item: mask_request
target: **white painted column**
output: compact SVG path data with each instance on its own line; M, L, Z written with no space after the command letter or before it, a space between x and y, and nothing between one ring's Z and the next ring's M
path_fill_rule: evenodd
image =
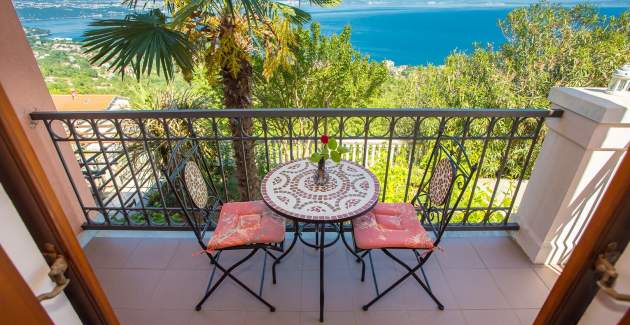
M560 264L564 263L578 240L630 143L630 93L622 95L610 95L600 88L552 88L549 97L553 108L565 110L562 118L550 118L546 120L547 130L542 149L535 163L534 168L515 219L522 227L512 235L534 263Z

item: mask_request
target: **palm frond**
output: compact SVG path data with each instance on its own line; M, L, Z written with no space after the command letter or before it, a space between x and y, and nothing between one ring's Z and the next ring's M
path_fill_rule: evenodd
M260 17L264 17L266 13L266 10L270 1L266 0L239 0L240 5L242 5L245 16L249 19L252 19L254 23L257 22ZM234 0L225 0L231 2Z
M341 4L342 0L310 0L310 4L322 7L333 7L338 5Z
M296 7L291 6L283 3L277 2L271 2L269 5L269 11L266 15L271 17L277 13L280 13L284 16L291 21L291 23L300 25L307 23L311 20L311 15L307 12Z
M175 64L185 72L191 71L193 67L193 50L192 45L183 33L168 28L166 24L166 18L160 10L155 9L145 13L136 13L128 15L125 19L111 19L94 21L88 26L96 28L85 31L83 45L86 53L93 53L89 63L99 65L110 64L109 70L125 75L127 68L131 67L137 79L144 75L149 75L155 70L159 76L162 72L167 81L172 79L175 71Z
M182 6L176 8L172 23L173 26L180 26L189 19L193 18L196 14L201 16L208 15L216 15L220 7L219 3L215 0L189 0Z
M138 9L140 6L143 9L147 8L148 5L151 4L155 5L157 1L155 0L123 0L122 3L124 5L131 9Z

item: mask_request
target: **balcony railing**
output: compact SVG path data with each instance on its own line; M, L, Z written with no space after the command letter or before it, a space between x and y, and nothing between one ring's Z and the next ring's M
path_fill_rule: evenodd
M473 177L473 186L464 196L451 223L450 229L465 230L519 229L510 217L518 207L519 200L542 142L545 118L561 116L560 111L525 109L266 109L245 110L224 109L220 110L119 111L97 112L37 112L31 114L32 119L44 121L80 204L85 216L84 229L181 229L186 225L160 171L160 167L171 153L183 142L195 142L201 149L219 193L225 201L240 200L235 169L247 165L235 162L235 150L243 150L239 159L254 157L255 173L246 173L247 195L257 197L256 188L250 186L273 167L285 161L306 157L319 147L318 137L326 133L351 150L344 158L369 167L377 176L381 185L382 202L408 201L426 174L425 166L436 139L444 135L462 141L471 159L480 166ZM74 182L69 169L76 163L62 154L62 146L71 146L85 179L85 183ZM80 188L88 185L93 197L86 199L80 195ZM244 154L246 150L253 150L252 156Z

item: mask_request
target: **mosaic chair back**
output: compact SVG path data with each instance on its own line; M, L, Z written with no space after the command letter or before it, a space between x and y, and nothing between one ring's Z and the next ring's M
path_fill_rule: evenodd
M206 244L204 239L208 231L214 228L223 203L210 176L210 169L200 153L200 148L196 142L183 140L175 144L162 167L162 171L165 177L169 187L178 203L187 222L192 228L200 245L205 248Z
M456 211L456 207L458 206L465 194L473 175L477 169L477 164L472 163L463 144L457 139L449 137L438 138L427 163L427 167L421 181L417 191L411 201L415 208L420 211L423 224L428 225L435 237L434 246L438 246L443 234Z

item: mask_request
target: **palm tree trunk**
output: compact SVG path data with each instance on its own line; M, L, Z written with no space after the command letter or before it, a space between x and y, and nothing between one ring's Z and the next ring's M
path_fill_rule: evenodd
M238 191L241 201L255 200L259 197L260 185L255 157L255 141L242 141L237 139L252 134L253 128L253 122L252 118L230 118L230 126L232 134L236 139L232 142L236 167L235 173L238 184ZM224 104L226 108L252 108L252 84L253 72L251 64L245 58L240 61L241 67L236 75L227 67L223 67L221 71L224 93Z

